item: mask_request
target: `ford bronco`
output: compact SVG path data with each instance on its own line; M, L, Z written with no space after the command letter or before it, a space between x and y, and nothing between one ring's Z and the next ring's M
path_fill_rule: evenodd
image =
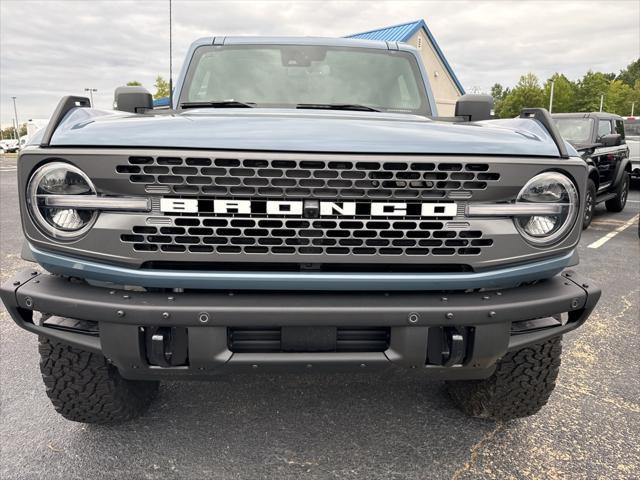
M628 196L632 169L629 146L626 144L623 118L614 114L596 112L594 113L560 113L552 116L563 138L573 145L588 165L588 174L583 213L583 228L587 228L592 221L595 207L599 203L604 202L608 211L617 212L624 210Z
M19 155L18 172L22 225L26 239L22 257L41 265L17 275L2 286L2 301L18 326L39 335L42 376L54 408L68 420L106 424L135 418L151 403L161 380L200 379L239 372L405 371L446 381L453 401L469 415L505 420L534 414L548 401L559 371L562 335L584 324L599 298L600 289L568 268L576 264L588 170L574 148L563 140L547 111L527 108L517 119L491 120L491 99L467 94L458 101L455 118L439 119L427 74L415 49L405 44L345 39L216 37L198 40L191 46L168 109L153 110L150 94L140 87L119 87L113 112L93 109L83 97L63 97L48 124Z

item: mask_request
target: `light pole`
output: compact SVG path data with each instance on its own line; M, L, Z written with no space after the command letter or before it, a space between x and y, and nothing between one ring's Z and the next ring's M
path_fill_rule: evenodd
M90 102L92 108L94 104L93 99L93 92L97 92L98 90L94 88L85 88L84 90L85 92L89 92L90 96Z
M551 80L550 93L549 112L550 113L552 113L553 100L554 94L554 87L555 81L553 80Z
M602 112L603 110L603 106L604 94L601 94L600 103L600 107L599 111Z
M635 102L632 102L631 111L631 115L629 115L633 117L634 115L634 110Z
M20 139L19 138L19 133L17 129L19 128L19 124L18 119L16 104L16 97L14 96L12 96L14 112L14 115L16 127L15 133L16 131L16 138Z

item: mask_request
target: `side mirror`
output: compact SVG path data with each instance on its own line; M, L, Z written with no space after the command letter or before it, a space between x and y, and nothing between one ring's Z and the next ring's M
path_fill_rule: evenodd
M608 147L620 145L621 140L621 136L620 134L612 133L613 134L609 134L602 136L599 140L599 144L600 142L603 146Z
M142 113L147 110L153 109L153 101L152 96L144 87L138 86L123 86L116 88L114 96L114 109L134 113Z
M468 119L468 121L475 121L488 120L493 118L494 101L492 96L488 95L474 94L465 94L457 100L455 108L455 117L464 117Z

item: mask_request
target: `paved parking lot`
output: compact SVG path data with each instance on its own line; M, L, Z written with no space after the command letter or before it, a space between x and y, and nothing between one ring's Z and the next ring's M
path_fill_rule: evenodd
M535 417L504 424L466 418L450 405L441 383L411 379L385 379L356 375L314 376L247 376L227 378L211 383L165 383L154 406L140 420L116 427L86 426L69 422L56 415L45 395L39 374L36 337L16 327L3 309L0 313L0 375L1 399L0 478L48 479L121 478L146 479L199 478L362 478L373 479L582 478L631 479L640 477L640 326L638 300L640 296L640 245L636 224L622 228L640 210L640 185L635 184L625 212L611 215L600 205L591 227L584 234L579 248L582 264L576 269L602 287L604 293L597 309L585 326L566 337L562 369L557 389L547 407ZM22 241L16 197L15 158L0 158L0 218L1 280L5 280L26 264L18 257ZM605 243L600 239L617 230Z

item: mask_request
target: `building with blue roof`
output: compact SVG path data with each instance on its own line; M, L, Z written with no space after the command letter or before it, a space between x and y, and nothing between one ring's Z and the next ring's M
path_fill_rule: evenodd
M425 68L429 74L429 78L440 116L453 116L457 99L465 93L464 89L424 20L415 21L346 36L350 38L406 43L414 46L420 51Z

